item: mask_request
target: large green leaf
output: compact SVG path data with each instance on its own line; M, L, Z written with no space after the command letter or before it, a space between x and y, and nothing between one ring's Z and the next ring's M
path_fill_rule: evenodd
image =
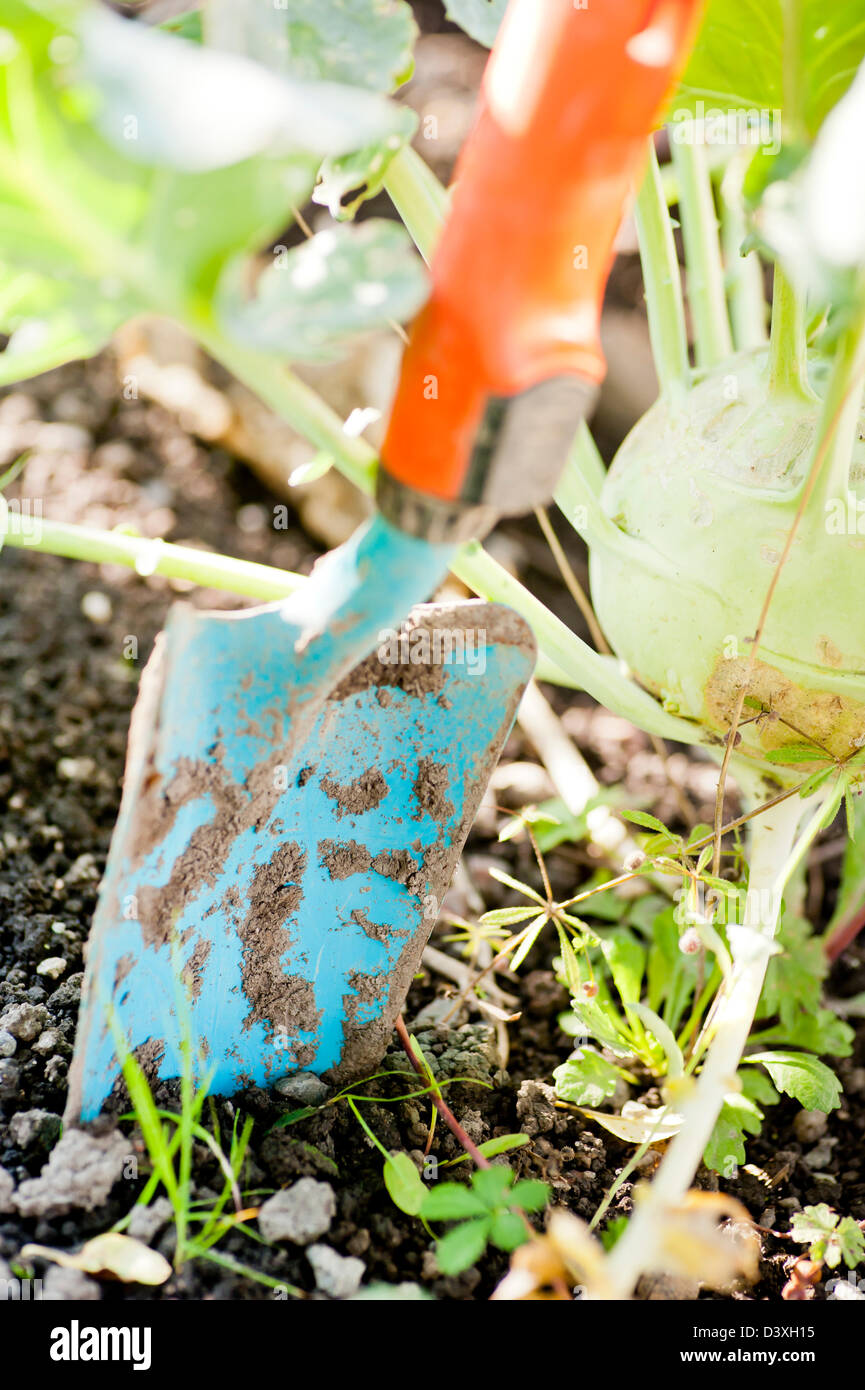
M234 336L256 348L271 351L289 359L315 360L337 352L350 336L411 316L423 301L427 286L423 267L403 229L393 222L373 220L356 227L338 227L325 230L278 259L260 277L254 299L244 300L237 267L230 269L218 299L218 309Z
M0 79L0 326L13 337L0 360L0 380L15 380L100 349L118 322L146 310L176 317L194 331L212 328L212 297L228 266L270 244L310 194L322 151L347 152L368 140L402 139L402 111L374 93L332 84L302 84L270 74L256 65L120 18L84 0L4 0ZM347 307L337 334L333 300L318 294L325 322L316 336L316 297L304 296L305 332L325 347L387 315L413 312L424 292L420 273L393 240L382 313L375 314L367 281L356 299L344 277L338 291ZM346 262L336 257L334 270L363 270L363 256Z
M865 53L865 17L859 0L733 0L710 0L697 43L673 103L673 111L692 112L712 108L772 114L783 109L788 116L798 116L806 133L813 135L849 86ZM794 91L785 90L785 67L795 75ZM785 23L789 57L785 59Z
M418 31L410 7L405 0L280 0L275 24L283 26L284 42L273 56L273 66L306 81L329 80L380 92L389 92L409 78L413 70L413 49ZM166 22L163 27L188 38L200 40L202 35L201 12L196 10Z
M338 156L386 137L393 129L392 107L376 93L334 81L301 80L289 74L276 73L241 54L219 51L117 16L97 5L85 11L80 27L83 73L99 92L94 115L104 135L132 159L195 173L228 166L263 152L284 153L302 151L324 156Z

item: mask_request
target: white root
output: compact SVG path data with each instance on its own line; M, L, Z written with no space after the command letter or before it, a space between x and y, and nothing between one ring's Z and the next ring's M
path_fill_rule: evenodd
M680 1105L685 1123L670 1145L654 1179L608 1259L606 1298L628 1299L643 1272L654 1267L666 1212L685 1198L727 1093L731 1090L756 1011L777 926L784 886L793 868L820 826L821 805L797 845L794 838L806 805L795 795L752 821L749 886L744 921L753 929L734 952L735 964L718 1006L712 1040L692 1095Z

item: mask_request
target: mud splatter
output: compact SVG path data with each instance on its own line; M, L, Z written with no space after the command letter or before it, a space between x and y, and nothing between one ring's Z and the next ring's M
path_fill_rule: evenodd
M453 803L446 797L449 786L449 776L447 767L430 759L421 759L413 788L419 810L414 819L420 819L424 813L428 813L436 822L443 823L449 821L454 813Z
M323 792L336 803L338 820L346 815L357 815L376 808L387 795L389 790L388 785L378 768L369 768L357 778L348 784L340 785L328 777L323 777L320 784Z
M325 839L318 844L319 861L333 879L339 881L358 873L364 873L372 870L388 878L405 885L410 893L418 897L426 891L426 876L420 864L404 849L382 852L373 857L367 848L356 841L340 842Z
M316 1006L313 984L299 977L286 976L281 961L292 940L284 924L298 909L303 896L302 881L307 857L299 845L289 841L279 847L270 860L255 871L248 895L248 911L238 931L243 944L243 991L251 1007L243 1025L247 1029L262 1021L272 1029L283 1028L290 1034L303 1030L316 1031L322 1014Z
M408 927L398 927L389 922L377 923L370 921L367 912L362 909L355 909L351 914L351 920L362 929L369 938L384 943L389 942L392 938L408 935Z
M212 941L200 938L183 970L183 980L193 999L197 999L200 995L204 970L212 948Z

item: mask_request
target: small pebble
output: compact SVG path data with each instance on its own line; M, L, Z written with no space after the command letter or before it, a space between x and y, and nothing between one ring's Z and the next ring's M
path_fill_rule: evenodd
M112 616L112 605L108 595L100 591L87 591L81 599L81 612L91 622L97 625L102 625L108 623Z
M825 1134L827 1127L827 1117L824 1112L813 1110L802 1110L795 1117L793 1121L793 1128L796 1139L803 1144L813 1144Z
M358 1291L365 1271L365 1265L363 1261L354 1257L341 1255L329 1246L320 1244L314 1244L307 1247L306 1255L313 1270L317 1289L335 1299L349 1298Z
M47 1018L46 1010L25 1002L8 1006L0 1016L0 1028L22 1042L33 1042L43 1030L44 1022Z
M101 1289L98 1283L79 1270L60 1266L51 1266L44 1275L42 1297L43 1301L97 1301L101 1299Z
M12 1143L21 1150L26 1150L37 1142L49 1149L59 1135L61 1127L60 1116L41 1109L32 1109L16 1113L9 1121L8 1132Z
M57 956L53 956L45 959L38 965L36 973L41 976L47 976L53 979L57 979L64 973L67 968L67 963L64 958Z
M336 1212L336 1196L330 1184L309 1178L302 1178L290 1187L279 1191L262 1205L259 1212L259 1229L268 1242L288 1240L300 1245L311 1244L328 1231Z
M41 1056L49 1056L56 1051L63 1041L63 1036L57 1028L50 1028L45 1030L33 1044L33 1050Z
M275 1083L275 1090L280 1094L302 1105L316 1106L321 1104L329 1097L330 1089L316 1074L309 1072L301 1072L291 1076L282 1078Z
M73 782L86 782L92 776L96 769L96 762L90 757L85 756L76 758L72 757L61 758L57 765L57 772L60 777Z

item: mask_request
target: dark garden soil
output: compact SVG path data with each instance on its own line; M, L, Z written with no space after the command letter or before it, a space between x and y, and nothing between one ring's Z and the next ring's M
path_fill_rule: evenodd
M40 1173L61 1129L66 1075L76 1021L83 949L117 809L129 715L138 676L169 603L177 595L165 580L6 549L0 591L0 1016L11 1012L13 1037L0 1033L0 1274L28 1241L74 1249L87 1237L108 1230L134 1203L147 1171L146 1153L133 1124L121 1123L120 1175L110 1170L83 1194L35 1199L26 1218L10 1208L15 1189ZM304 568L315 551L301 530L274 533L266 523L271 501L244 467L200 446L161 407L119 400L110 357L86 368L70 367L11 392L0 402L0 443L7 457L25 441L34 449L27 491L41 495L46 516L101 523L135 519L172 539L194 536L209 545L249 557ZM439 1079L462 1076L446 1096L475 1143L522 1129L531 1144L508 1158L519 1174L544 1177L556 1202L589 1219L631 1153L609 1135L552 1103L551 1070L569 1055L569 1039L557 1027L566 1000L550 969L552 941L540 943L518 981L506 981L522 1017L509 1027L509 1056L501 1057L495 1028L458 1010L444 1027L414 1026ZM298 1101L256 1089L216 1105L224 1141L236 1112L255 1119L243 1188L262 1196L304 1177L331 1185L335 1211L321 1239L339 1253L363 1261L365 1282L419 1283L440 1299L476 1299L490 1294L507 1264L494 1253L459 1278L442 1278L420 1221L404 1216L388 1199L379 1156L344 1103L283 1130L273 1127ZM845 1086L843 1105L824 1124L789 1102L770 1110L762 1137L749 1143L749 1168L724 1187L743 1201L764 1229L761 1284L737 1297L778 1299L792 1247L782 1234L801 1204L823 1201L856 1218L864 1218L865 1052L838 1065ZM601 782L625 781L629 804L650 804L662 816L676 816L674 798L659 756L642 735L581 699L550 692L571 734L575 734ZM273 1298L274 1290L211 1263L194 1261L153 1292L35 1265L52 1297ZM487 908L513 900L485 871L493 862L538 883L528 846L495 840L501 817L491 805L481 810L450 905L469 916L466 882L479 892ZM272 1279L314 1291L312 1270L300 1244L265 1245L236 1230L219 1244L221 1251ZM363 1106L365 1118L386 1148L409 1151L421 1165L429 1136L430 1105L425 1099ZM545 773L516 732L494 780L495 800L515 807L551 794ZM579 891L593 864L572 845L547 857L554 890L562 898ZM413 986L405 1012L410 1027L443 1013L434 1001L454 991L448 981L427 972ZM676 779L685 786L701 818L707 816L713 772L673 752ZM163 1201L132 1228L170 1258L175 1244L169 1209ZM205 1148L195 1151L194 1196L205 1201L221 1188L220 1171ZM848 996L865 986L865 968L852 950L835 969L832 993ZM457 1142L440 1122L430 1152L441 1162L460 1156ZM532 559L542 554L531 529L511 532L531 579ZM403 1076L364 1088L383 1100L417 1088ZM619 1190L611 1216L629 1211L631 1184ZM645 1294L657 1297L688 1292L656 1283ZM406 1059L394 1044L387 1065L405 1071ZM234 606L233 600L209 594L191 600ZM642 1168L649 1172L657 1160L651 1151Z

